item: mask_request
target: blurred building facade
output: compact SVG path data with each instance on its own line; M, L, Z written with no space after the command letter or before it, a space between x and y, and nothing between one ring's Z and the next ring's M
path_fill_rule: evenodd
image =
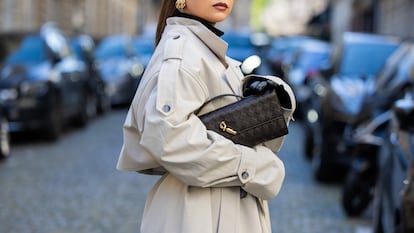
M132 34L136 34L142 32L147 25L155 24L156 23L160 0L59 0L0 0L0 33L10 35L30 33L38 30L43 23L50 21L55 22L66 34L71 35L79 33L86 33L96 38L100 38L110 34L119 34L123 33ZM225 23L224 27L232 27L240 25L248 25L249 17L249 4L250 0L241 0L240 4L237 4L236 8L229 23Z
M343 31L365 31L399 36L405 38L414 38L414 29L410 26L414 18L414 1L410 0L239 0L236 5L231 18L220 26L224 28L249 28L252 15L250 9L251 3L259 1L264 3L263 14L259 15L262 19L264 29L274 36L292 34L316 33L318 28L305 23L314 19L321 20L314 15L323 14L324 8L330 10L324 26L329 23L330 38L334 39L340 36ZM121 33L136 34L141 32L148 25L155 24L159 7L161 0L0 0L0 34L6 35L21 34L37 31L44 22L53 21L67 34L86 33L96 38L100 38L110 34L117 34Z
M412 22L414 22L414 1L410 0L330 0L331 6L330 29L331 27L333 39L337 37L344 31L355 31L368 32L396 36L405 39L414 39L414 29L412 26Z
M398 35L398 36L409 39L414 39L414 27L411 25L414 21L414 1L410 0L383 0L378 2L378 6L374 6L374 8L379 8L379 12L375 15L377 23L377 28L379 33Z
M0 0L0 13L1 17L0 24L0 31L4 34L22 34L30 32L37 31L43 23L50 21L54 22L66 33L70 35L79 32L86 32L95 37L101 37L105 35L119 33L136 33L138 0Z
M306 29L307 23L312 17L314 15L318 14L323 11L324 8L327 4L327 0L269 0L266 8L263 12L263 22L267 32L273 36L282 36L296 34L306 34Z
M411 24L414 22L414 1L410 0L354 0L352 6L353 16L351 20L351 29L357 31L371 31L377 33L389 35L394 35L403 38L414 39L414 29Z
M335 44L340 44L342 40L342 35L345 31L364 32L395 36L402 39L414 40L414 29L411 25L414 19L414 0L327 0L325 9L318 14L314 15L308 23L306 34L328 40Z

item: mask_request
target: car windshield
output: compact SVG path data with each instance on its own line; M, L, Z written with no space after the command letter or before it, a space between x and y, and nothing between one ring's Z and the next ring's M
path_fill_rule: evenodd
M68 54L70 49L69 48L66 40L64 36L62 35L57 31L51 29L46 31L42 34L48 46L55 54L61 56L59 57L63 57Z
M272 42L272 46L270 51L269 52L273 60L279 60L285 64L289 64L293 61L295 52L298 50L301 45L302 44L306 42L310 38L298 36L292 36L290 37L281 37L277 38Z
M227 33L222 36L222 39L226 41L229 45L231 47L249 47L253 46L251 44L250 38L248 34L239 34Z
M152 38L138 38L134 40L134 49L136 53L141 55L146 54L152 54L154 50L154 39Z
M305 70L320 69L328 67L329 65L330 54L327 51L326 53L322 52L309 52L305 51L301 53L299 58L298 59L295 64L295 67Z
M95 54L97 59L105 59L117 57L125 57L126 55L124 46L121 42L114 40L104 40L98 46Z
M43 61L47 58L44 41L38 36L30 36L25 38L17 51L12 54L6 59L6 63L9 64L17 64L38 63Z
M245 60L248 57L256 53L250 39L249 34L237 33L230 33L223 34L222 39L225 40L228 44L228 48L227 55L232 58L241 61Z
M84 53L81 46L78 41L73 41L71 42L72 50L77 57L81 59L85 59Z
M376 75L379 71L384 65L388 57L394 52L397 47L397 44L375 43L370 44L364 43L352 43L345 46L341 64L340 65L340 73L346 75L365 75L369 76Z

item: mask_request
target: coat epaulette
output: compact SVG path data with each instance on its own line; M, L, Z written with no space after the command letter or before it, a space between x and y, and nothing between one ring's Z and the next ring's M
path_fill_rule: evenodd
M168 36L165 42L163 57L164 60L171 59L182 59L183 57L185 41L185 36L175 33L173 34Z

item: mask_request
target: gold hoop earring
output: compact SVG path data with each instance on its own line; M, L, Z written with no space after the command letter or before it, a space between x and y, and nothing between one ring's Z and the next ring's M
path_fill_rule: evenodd
M176 0L175 5L178 10L182 10L186 7L186 3L185 0Z

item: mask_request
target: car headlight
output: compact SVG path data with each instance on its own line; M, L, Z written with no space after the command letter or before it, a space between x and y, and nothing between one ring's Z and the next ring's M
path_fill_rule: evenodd
M314 123L318 122L319 118L319 114L318 111L317 111L314 109L310 109L306 114L306 118L308 121L309 122L313 124Z
M144 66L143 65L139 63L134 63L136 64L133 64L129 72L132 77L136 78L138 77L142 74L144 70Z
M9 89L1 89L0 92L0 99L3 103L3 101L7 101L14 100L18 98L18 91L16 89L12 88L7 88Z
M324 97L326 96L328 92L327 88L323 85L319 83L317 83L313 88L314 92L320 97Z
M48 78L49 78L49 80L56 83L60 81L61 80L61 76L60 72L59 72L56 70L51 70L51 71Z
M106 93L110 96L114 95L117 91L117 85L113 83L108 83L105 88L105 93Z
M47 82L42 82L23 82L20 86L20 91L23 97L24 96L42 96L46 94L49 90L49 86Z

